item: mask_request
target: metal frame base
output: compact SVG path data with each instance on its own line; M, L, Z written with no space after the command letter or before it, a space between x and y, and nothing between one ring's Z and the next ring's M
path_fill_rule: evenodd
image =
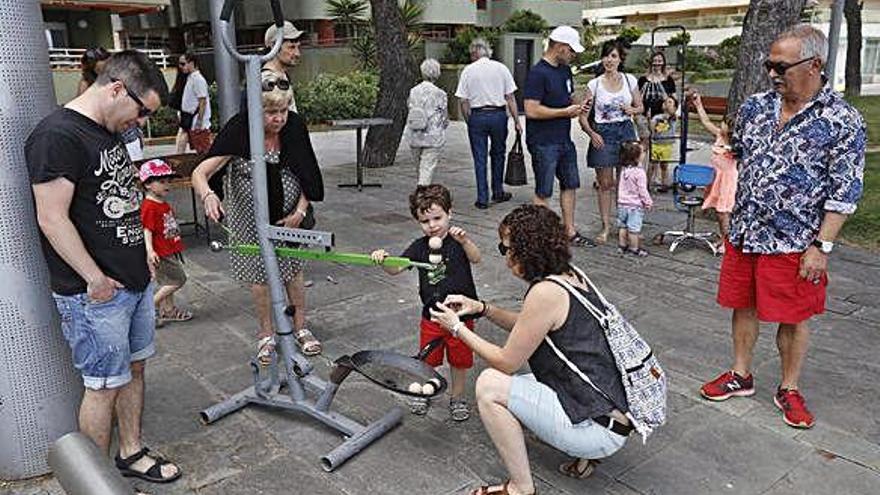
M711 251L714 256L718 254L718 250L716 246L712 241L716 237L716 233L706 232L694 232L695 222L695 209L699 206L696 204L688 205L688 213L687 222L684 230L674 231L667 231L660 235L661 244L664 237L674 237L669 249L670 253L674 253L675 249L681 244L692 240L700 244L704 243ZM700 199L699 203L703 202Z
M250 362L255 384L200 412L201 421L205 424L210 424L249 405L255 405L303 413L338 431L346 437L345 441L320 459L322 468L329 473L402 422L403 410L396 406L388 411L384 416L369 424L363 425L343 415L330 411L330 406L342 381L346 378L350 370L334 371L335 381L327 382L307 371L302 374L293 358L286 360L284 367L289 370L286 374L280 373L279 354L275 354L263 377L263 368L255 359ZM292 335L281 335L281 350L292 345Z

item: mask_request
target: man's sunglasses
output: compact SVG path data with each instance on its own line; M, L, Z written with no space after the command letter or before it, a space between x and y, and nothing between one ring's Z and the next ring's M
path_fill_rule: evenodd
M498 249L499 253L503 256L506 256L510 249L510 247L506 245L503 244L503 242L499 242L498 245Z
M289 90L291 86L289 81L285 79L279 79L275 81L269 80L262 81L262 92L269 92L273 91L277 87L280 91L285 91Z
M767 72L773 71L780 76L784 75L786 71L794 67L802 64L809 61L811 61L816 57L809 57L801 60L797 62L791 64L783 62L772 62L769 60L765 60L763 64Z
M141 118L148 117L153 114L153 110L149 109L137 95L129 89L125 83L119 79L111 78L111 82L120 82L125 90L127 94L139 107L138 117Z

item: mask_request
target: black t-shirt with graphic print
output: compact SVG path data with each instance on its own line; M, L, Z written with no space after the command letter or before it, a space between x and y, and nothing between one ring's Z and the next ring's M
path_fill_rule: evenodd
M471 264L462 246L449 235L444 237L440 253L444 261L434 270L419 269L419 293L423 305L422 316L427 319L431 318L429 311L438 302L443 302L448 294L461 294L473 299L477 298L476 290L471 269ZM430 251L428 245L429 236L424 236L413 241L401 255L413 261L428 263Z
M26 159L32 184L46 183L62 176L76 185L69 209L69 215L87 250L104 274L120 282L129 290L140 291L145 289L150 280L147 264L143 230L139 212L142 194L137 188L135 171L125 147L118 136L84 115L62 107L44 118L30 135L25 145ZM41 232L41 242L49 269L52 291L58 294L69 295L87 292L87 284L57 253Z

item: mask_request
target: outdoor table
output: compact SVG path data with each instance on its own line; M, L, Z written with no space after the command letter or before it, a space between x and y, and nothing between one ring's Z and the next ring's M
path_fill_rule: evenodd
M349 184L338 184L338 187L357 187L359 192L365 187L383 187L378 183L363 183L363 176L362 151L362 130L374 126L389 125L393 122L391 119L383 118L364 118L360 119L349 119L335 120L331 121L331 129L356 129L356 182Z

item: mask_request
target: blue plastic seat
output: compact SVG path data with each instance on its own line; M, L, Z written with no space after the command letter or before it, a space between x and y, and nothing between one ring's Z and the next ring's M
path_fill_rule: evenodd
M675 168L673 176L673 200L676 208L688 214L685 229L680 231L667 231L660 235L660 243L666 236L674 238L670 246L670 252L674 252L681 243L692 240L700 244L704 243L711 250L713 254L717 254L717 247L713 241L716 237L715 232L695 232L694 228L696 213L703 203L705 188L712 184L715 172L714 167L696 164L680 164Z

